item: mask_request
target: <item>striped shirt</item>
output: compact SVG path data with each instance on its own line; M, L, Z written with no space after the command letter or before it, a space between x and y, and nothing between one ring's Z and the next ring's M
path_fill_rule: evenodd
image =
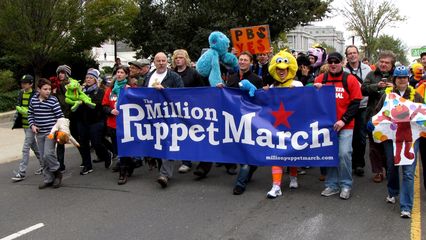
M55 124L59 118L64 117L62 112L57 98L51 95L45 100L41 101L39 98L39 93L36 93L30 101L29 109L28 114L28 119L30 127L33 125L37 126L39 129L39 133L48 133L52 128Z
M28 110L31 95L33 90L31 89L27 92L24 91L22 94L21 106L27 108ZM22 115L22 127L25 128L29 128L28 117L27 115Z

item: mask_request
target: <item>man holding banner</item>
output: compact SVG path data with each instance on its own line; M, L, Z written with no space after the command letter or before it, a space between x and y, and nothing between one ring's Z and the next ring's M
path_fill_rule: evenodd
M180 88L184 87L182 79L177 73L167 68L167 58L166 53L160 52L155 55L154 60L154 64L156 69L150 73L147 77L145 81L145 87L151 87L156 89L161 90L165 88ZM171 178L173 174L174 162L166 159L162 159L162 163L160 169L160 175L157 180L157 181L163 188L167 187L169 178Z
M335 92L337 112L337 120L334 125L334 130L338 132L339 144L339 167L327 167L326 172L325 188L322 192L321 195L326 197L334 195L340 192L340 199L349 199L350 197L352 186L352 140L354 124L354 118L358 110L362 96L360 86L357 79L352 75L343 72L343 57L339 52L335 52L328 55L329 73L320 74L315 80L314 86L320 88L324 85L334 85L336 92Z

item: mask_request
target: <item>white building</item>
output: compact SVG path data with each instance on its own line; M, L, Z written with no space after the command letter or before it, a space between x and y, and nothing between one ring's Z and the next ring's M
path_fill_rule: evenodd
M92 55L94 58L99 64L99 69L102 69L102 67L107 66L113 67L114 63L115 63L114 54L114 44L112 40L109 40L102 44L101 47L96 47L92 48ZM132 50L129 46L121 42L117 42L117 57L120 58L122 64L127 65L131 61L136 60L135 58L136 52Z
M306 51L310 48L317 43L321 44L324 43L335 48L337 52L343 53L345 45L345 40L343 36L343 32L337 31L335 27L329 26L324 27L318 26L301 26L299 25L293 30L288 33L287 36L289 47L298 51Z

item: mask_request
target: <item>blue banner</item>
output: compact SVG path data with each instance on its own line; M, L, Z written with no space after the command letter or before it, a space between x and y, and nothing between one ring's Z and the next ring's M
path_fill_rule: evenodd
M267 90L257 90L253 98L240 89L226 88L189 88L157 90L150 88L128 88L122 91L117 105L120 113L117 117L117 139L119 156L146 156L177 160L185 160L248 164L261 166L266 165L299 166L338 166L338 146L337 133L333 129L333 125L336 121L335 88L326 86L318 90L313 87L287 88L271 88Z

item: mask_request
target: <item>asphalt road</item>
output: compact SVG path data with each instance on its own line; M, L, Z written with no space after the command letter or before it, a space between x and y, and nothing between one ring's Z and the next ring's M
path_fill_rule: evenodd
M370 175L361 178L355 177L353 196L348 200L341 200L337 195L327 198L319 196L324 184L318 180L319 169L308 169L307 175L299 176L299 189L290 191L288 187L289 179L285 176L283 186L283 196L273 200L266 199L266 193L270 188L271 180L270 167L260 168L255 174L245 193L239 196L231 195L235 177L227 175L224 168L213 168L207 179L197 180L192 173L175 175L168 188L162 189L156 181L157 171L149 171L146 166L137 169L126 185L120 186L116 183L118 175L104 168L102 163L95 164L95 172L85 176L79 176L80 157L75 148L68 148L66 152L67 171L64 175L63 188L39 190L37 186L41 183L41 177L29 174L26 180L16 183L11 182L12 171L17 167L18 161L0 164L0 186L1 190L0 207L0 239L39 223L45 225L18 238L19 239L196 239L224 239L228 240L241 239L363 239L410 239L411 227L411 220L399 218L399 205L386 204L386 183L372 183ZM426 224L424 219L426 195L422 191L421 196L422 214L421 228L426 230ZM37 168L36 159L31 159L29 173Z

